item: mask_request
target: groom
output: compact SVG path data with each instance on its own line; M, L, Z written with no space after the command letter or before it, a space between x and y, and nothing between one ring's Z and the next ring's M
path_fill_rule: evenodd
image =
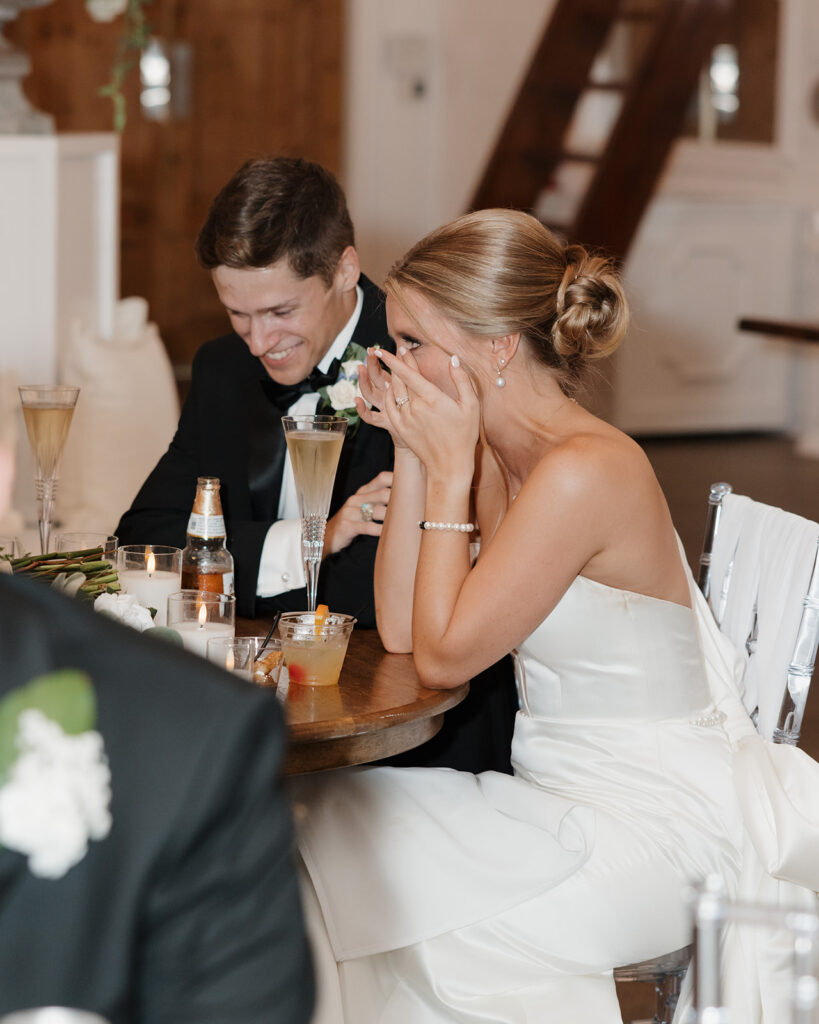
M336 611L354 614L363 626L375 625L372 582L376 545L389 495L393 449L389 434L357 420L353 395L358 364L369 346L389 346L382 292L361 273L344 191L329 170L302 159L280 157L248 161L217 195L195 245L199 261L209 271L233 332L202 345L194 358L191 385L174 439L116 528L120 544L149 542L183 547L198 476L218 476L228 534L227 546L234 558L237 612L250 617L273 609L298 610L306 607L298 506L281 424L282 415L322 413L345 415L349 421L337 472L326 533L318 599Z

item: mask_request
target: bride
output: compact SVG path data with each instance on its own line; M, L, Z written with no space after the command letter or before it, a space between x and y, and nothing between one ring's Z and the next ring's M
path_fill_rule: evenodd
M729 743L705 680L691 580L662 492L643 452L630 438L585 410L573 399L594 361L613 352L626 332L629 312L619 283L608 262L561 243L533 217L512 210L484 210L459 218L420 241L393 267L386 282L388 324L398 352L371 351L362 380L361 418L390 430L395 444L395 475L375 569L378 629L387 650L412 653L422 681L436 689L457 686L511 651L515 653L520 707L512 746L513 778L491 772L476 776L445 769L360 768L299 780L300 846L338 970L345 1020L353 1024L451 1024L457 1022L621 1021L611 968L672 951L691 941L683 889L713 870L732 882L738 871L741 823L731 785Z

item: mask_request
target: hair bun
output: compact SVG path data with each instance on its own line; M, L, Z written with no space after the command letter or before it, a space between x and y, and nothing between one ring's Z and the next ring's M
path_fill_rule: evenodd
M588 254L581 246L571 245L566 247L566 269L557 291L556 317L552 332L552 340L556 353L567 359L595 360L609 355L617 348L625 334L628 324L627 304L611 260Z

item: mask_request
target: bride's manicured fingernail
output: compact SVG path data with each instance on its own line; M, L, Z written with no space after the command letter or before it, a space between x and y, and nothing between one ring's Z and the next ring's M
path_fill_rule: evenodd
M379 347L375 347L371 349L371 350L373 354L376 358L380 358L382 355L382 351Z
M406 355L407 351L406 347L401 346L398 350L398 355L404 357L402 356Z
M459 357L454 353L451 358L451 365L454 367L460 367L460 362Z

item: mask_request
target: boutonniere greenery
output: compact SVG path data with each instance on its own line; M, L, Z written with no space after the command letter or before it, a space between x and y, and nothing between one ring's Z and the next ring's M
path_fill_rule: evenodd
M0 845L26 855L30 871L41 878L58 879L85 856L90 840L101 840L110 832L110 773L101 735L93 729L96 722L96 695L87 673L67 668L43 675L9 693L0 700Z
M346 348L341 361L341 368L337 382L319 389L320 398L316 413L342 416L348 421L347 436L353 436L361 423L355 404L355 398L361 395L358 378L361 366L366 362L366 349L352 341Z

